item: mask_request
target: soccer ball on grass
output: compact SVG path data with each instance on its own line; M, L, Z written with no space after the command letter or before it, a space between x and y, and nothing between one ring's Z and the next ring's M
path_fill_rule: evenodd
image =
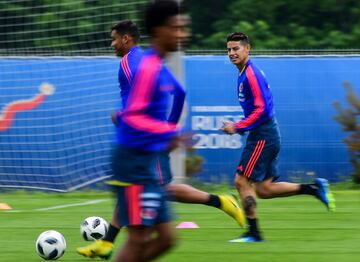
M59 258L64 254L66 247L66 242L64 236L60 233L54 230L50 230L44 232L39 235L36 241L36 251L39 256L46 260L55 260Z
M103 218L95 216L92 216L85 219L80 226L80 232L83 238L87 241L99 240L104 238L105 237L108 230L108 223Z

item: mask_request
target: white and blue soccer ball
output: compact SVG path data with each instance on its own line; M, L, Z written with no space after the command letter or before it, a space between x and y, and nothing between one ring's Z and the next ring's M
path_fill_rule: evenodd
M36 251L39 256L46 260L55 260L61 257L64 253L66 249L66 242L64 236L60 233L54 230L50 230L44 232L39 235L36 241Z
M80 232L83 238L87 241L91 241L103 239L106 236L108 229L109 226L106 220L100 217L96 216L92 216L87 218L81 223L80 228Z

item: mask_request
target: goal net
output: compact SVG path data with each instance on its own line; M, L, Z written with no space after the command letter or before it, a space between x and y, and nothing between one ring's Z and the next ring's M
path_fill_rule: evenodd
M61 0L57 1L47 0L14 0L12 1L0 1L0 154L0 188L20 188L49 190L63 192L71 191L105 179L110 176L110 164L111 146L114 134L110 116L112 111L120 106L117 74L119 59L114 56L110 46L110 28L116 22L125 19L130 19L141 24L141 10L148 1L114 0Z

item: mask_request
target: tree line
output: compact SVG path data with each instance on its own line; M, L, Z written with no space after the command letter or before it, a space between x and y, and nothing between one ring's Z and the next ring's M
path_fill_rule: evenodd
M192 48L200 48L213 49L224 48L225 37L229 32L238 31L245 32L251 38L253 47L257 49L348 49L359 48L360 38L360 1L354 0L304 0L300 1L284 0L228 0L224 1L190 0L185 2L192 18L192 30L194 34Z
M211 49L224 49L226 34L235 31L241 31L247 33L252 41L253 48L258 49L358 49L360 41L360 1L354 0L304 0L300 1L284 0L183 0L185 10L192 18L191 28L193 37L190 45L190 49L206 50ZM138 21L142 29L142 10L147 1L131 0L30 0L26 1L0 1L0 53L9 50L27 51L32 50L62 51L67 50L79 51L84 50L99 50L103 52L109 51L109 29L112 24L122 19L132 19Z

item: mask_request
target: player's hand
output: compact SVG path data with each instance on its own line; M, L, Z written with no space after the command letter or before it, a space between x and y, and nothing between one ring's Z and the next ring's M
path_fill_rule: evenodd
M192 140L192 133L183 133L174 137L173 137L169 144L169 151L171 151L179 147L182 147L186 149L187 150L193 147L194 144Z
M221 129L224 133L229 134L236 134L237 132L235 128L235 126L234 122L229 121L225 121L224 123L223 121L223 125Z

